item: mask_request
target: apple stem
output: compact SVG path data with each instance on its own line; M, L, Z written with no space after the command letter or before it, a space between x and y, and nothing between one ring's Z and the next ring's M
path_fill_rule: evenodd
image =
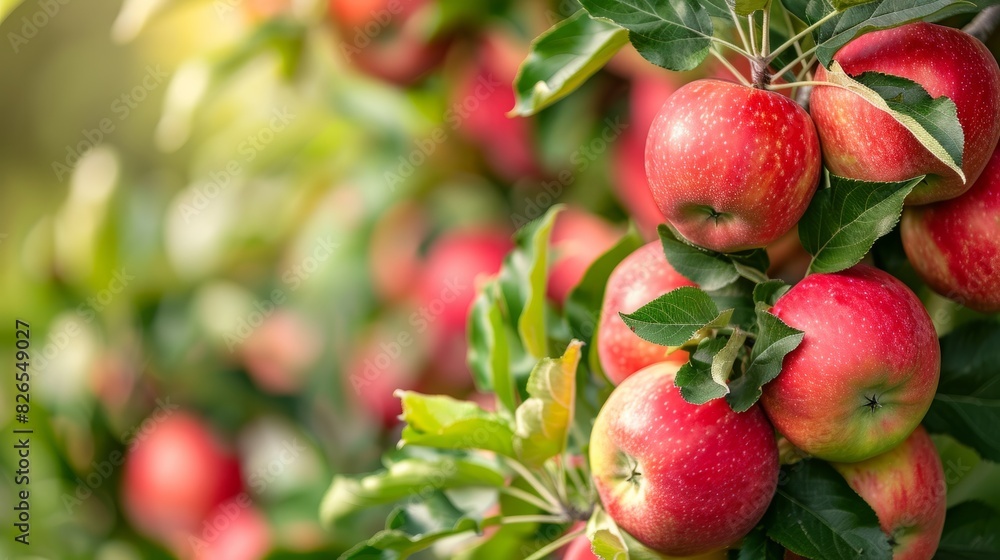
M586 528L582 528L571 532L541 548L533 554L524 559L527 560L540 560L547 557L551 553L565 546L577 538L585 534Z
M1000 6L992 6L985 9L975 16L970 23L963 28L964 32L974 37L982 42L986 42L995 31L1000 24Z

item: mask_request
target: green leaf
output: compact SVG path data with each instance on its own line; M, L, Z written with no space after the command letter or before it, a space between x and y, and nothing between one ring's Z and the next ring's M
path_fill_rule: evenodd
M387 517L385 529L342 555L340 559L347 560L398 558L402 559L429 547L439 540L459 534L481 531L481 519L461 510L441 492L432 492L420 501L395 510Z
M720 312L709 295L699 288L684 286L662 295L630 314L619 313L623 320L630 329L643 339L653 343L669 347L678 347L693 339L704 329L720 328L728 325L733 309Z
M607 63L618 50L628 42L628 32L618 25L602 20L594 20L585 11L581 10L566 20L559 22L532 42L531 50L519 70L514 82L516 103L511 115L527 116L534 114L569 94Z
M755 304L762 304L769 307L774 305L778 299L790 289L790 286L781 280L776 279L755 285L753 292L753 300Z
M744 538L736 560L783 560L785 552L784 548L779 544L774 541L767 538L766 533L763 527L757 527Z
M732 336L702 340L687 362L679 369L675 378L675 384L681 391L682 397L687 401L694 404L703 404L711 400L723 397L730 392L728 383L735 360L747 337L746 333L737 329Z
M328 526L359 511L370 507L392 503L410 496L424 489L438 490L467 487L502 487L505 483L505 477L498 469L480 459L442 456L432 459L406 458L392 464L386 469L372 474L357 477L336 475L321 504L320 511L321 520Z
M842 178L830 175L830 187L817 191L799 224L799 235L804 247L813 257L809 272L834 272L846 269L858 263L869 251L877 239L892 230L898 222L902 212L904 199L923 177L895 183L872 183Z
M681 239L665 223L658 226L658 232L668 263L679 273L707 291L719 290L735 282L742 276L756 282L766 279L765 272L769 265L766 250L756 250L727 255L695 246Z
M1000 463L1000 430L995 429L1000 425L1000 325L992 321L979 321L965 324L941 339L941 374L937 393L923 422L932 433L947 433L962 443L976 449L983 458Z
M817 460L805 460L782 468L782 482L764 518L767 536L799 555L819 560L892 559L892 550L873 510L830 465Z
M760 305L757 311L758 328L757 335L750 357L750 363L743 375L730 382L730 393L726 399L735 412L745 412L758 400L762 393L761 387L772 380L780 373L784 357L801 343L804 336L803 332L790 327L766 310L766 306Z
M937 560L993 560L1000 557L1000 512L981 502L974 501L962 503L948 509L940 542L934 557Z
M633 537L619 528L611 518L600 506L594 508L586 529L588 538L592 541L592 550L597 557L603 560L670 560L667 556L662 555L644 546Z
M499 409L512 414L516 406L515 394L516 390L510 369L510 349L502 311L499 285L495 282L489 282L477 296L469 316L468 335L468 363L478 389L482 392L495 392Z
M837 62L833 61L827 72L827 81L856 94L868 103L888 114L911 133L928 151L965 181L965 176L961 167L964 142L964 134L957 115L957 107L953 101L944 96L933 98L919 84L905 78L872 72L867 72L851 78Z
M516 423L514 447L519 458L530 465L539 465L549 458L559 454L566 449L568 433L573 420L576 388L576 371L580 360L582 341L572 340L560 359L543 358L536 366L529 377L527 391L530 396L516 411Z
M565 206L555 204L540 218L525 225L516 235L517 247L506 259L501 275L501 285L512 322L516 321L518 333L526 351L537 360L548 355L548 345L545 312L550 236L557 215Z
M652 63L665 68L678 71L695 69L708 55L713 33L713 25L708 11L697 0L664 0L654 3L647 0L581 0L581 4L593 17L606 19L628 29L630 42L642 56Z
M733 8L737 15L743 16L747 16L756 11L762 10L768 5L768 0L726 0L729 5Z
M854 38L872 31L894 27L917 21L936 21L958 14L977 10L976 6L968 2L952 0L882 0L860 3L849 0L836 3L844 10L838 15L834 16L813 33L818 47L816 54L821 64L828 68L835 53ZM827 0L782 0L782 4L794 15L804 22L812 24L836 11L833 4Z
M403 410L402 418L406 424L401 435L401 443L447 449L478 449L492 451L502 455L513 457L513 432L508 420L484 410L476 404L441 395L425 395L410 391L397 390L396 395L401 399Z
M579 283L571 291L564 305L564 313L568 320L573 337L582 340L594 340L607 282L611 274L621 261L643 245L643 240L634 227L630 227L629 231L610 249L594 261L589 267Z

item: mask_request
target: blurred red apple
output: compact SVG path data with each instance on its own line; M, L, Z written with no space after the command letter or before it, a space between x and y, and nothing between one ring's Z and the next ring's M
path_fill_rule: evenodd
M187 413L173 411L162 408L147 419L128 441L129 447L125 461L122 484L122 499L126 517L138 531L177 550L184 547L189 536L199 530L201 523L215 507L236 495L243 489L238 461L216 438L201 420Z
M901 228L903 247L911 263L920 276L937 292L975 310L988 313L1000 311L1000 150L995 150L990 162L971 189L957 198L933 204L908 208L904 211Z
M245 506L232 501L216 509L209 515L197 540L192 540L194 552L193 560L258 560L264 558L271 548L270 529L264 516L250 502Z
M451 394L456 394L471 386L472 379L466 363L466 326L468 314L476 295L476 291L483 278L499 273L505 256L513 247L509 232L498 229L464 229L446 233L436 240L431 247L417 283L417 310L409 317L415 335L428 337L435 358L428 371L427 386Z
M399 85L410 85L426 74L442 60L446 52L446 40L429 37L428 22L428 11L434 7L426 0L329 0L329 17L339 36L338 51L349 64L355 65L368 74Z
M395 205L384 213L377 221L371 235L369 247L369 258L374 290L377 296L386 301L398 301L414 291L414 278L418 276L421 267L420 256L420 246L427 234L429 225L421 207L412 201L407 200Z
M624 259L612 272L606 287L597 334L597 349L601 365L612 384L620 384L631 374L654 363L668 361L683 364L688 360L688 354L682 350L667 354L667 348L645 341L629 329L618 313L631 313L660 296L682 286L694 286L692 282L675 271L667 261L659 240L645 245Z
M273 394L293 394L299 391L305 383L309 368L314 364L322 349L322 340L319 332L295 312L280 308L270 316L254 331L240 348L243 361L249 375L260 388Z
M364 414L385 428L391 428L399 422L398 417L402 411L400 401L392 395L396 389L417 390L421 372L428 357L427 338L415 330L412 321L406 321L400 318L393 317L378 321L359 337L355 345L356 351L349 359L345 367L344 388L348 401L359 403Z
M524 118L511 118L506 115L516 105L513 84L519 65L528 53L528 44L518 44L511 38L498 31L486 36L476 48L469 67L456 76L457 84L452 95L451 104L445 115L445 124L479 146L492 170L507 180L519 179L527 175L538 175L539 169L530 121Z
M663 215L657 207L650 190L645 168L645 146L650 128L656 115L666 100L678 87L671 75L637 75L632 82L630 94L630 110L629 125L615 145L612 158L615 179L614 186L619 199L646 238L654 238L657 225L666 221Z
M553 300L562 304L593 262L616 243L620 234L611 224L599 217L577 208L569 207L558 214L551 234L550 243L553 250L552 264L550 266L547 290L548 296Z

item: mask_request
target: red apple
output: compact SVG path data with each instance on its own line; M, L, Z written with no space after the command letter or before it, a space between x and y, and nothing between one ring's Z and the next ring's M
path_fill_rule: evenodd
M654 363L666 361L682 364L688 360L688 354L681 350L669 354L666 347L647 342L631 331L621 318L619 313L631 313L658 297L679 287L694 285L691 281L676 272L667 261L659 240L645 245L624 259L614 270L610 276L606 287L597 334L597 349L601 365L612 384L619 384L632 374Z
M928 23L921 22L865 34L843 47L833 58L852 76L871 71L903 77L917 82L933 97L946 96L955 102L965 140L962 161L966 182L932 155L913 135L891 117L851 92L835 87L815 87L810 100L810 110L820 135L826 166L836 175L862 180L887 182L900 181L927 174L926 181L918 185L906 199L907 204L922 204L956 197L966 191L980 175L1000 137L1000 70L995 59L980 41L959 30ZM822 67L817 70L816 81L826 81L826 72Z
M300 315L287 309L279 309L262 323L239 348L246 370L257 386L270 393L280 395L295 394L305 385L310 369L318 358L322 350L322 341L319 332Z
M410 85L425 75L444 58L446 51L446 41L428 37L427 14L428 0L329 0L329 17L339 36L338 51L347 63L354 65L370 75L401 85Z
M211 513L203 526L203 531L193 540L194 560L258 560L266 557L271 547L270 529L264 516L253 506L238 506L232 501Z
M591 437L590 460L594 481L604 508L619 527L645 545L666 554L682 556L713 552L734 544L758 524L776 490L779 468L778 452L773 429L757 405L743 413L735 413L722 398L699 406L685 402L673 380L679 365L659 363L635 373L615 389L597 416Z
M540 173L536 155L537 149L533 139L530 119L512 118L506 115L516 105L513 84L520 63L525 59L529 47L497 32L485 37L473 51L475 55L470 67L466 68L455 78L457 82L446 117L446 124L457 129L460 134L480 147L489 165L497 174L511 181Z
M901 282L883 271L860 265L840 273L809 275L778 300L771 312L790 326L805 332L801 344L785 357L781 373L763 388L761 403L776 429L801 450L826 460L847 462L861 461L889 450L904 440L917 427L930 405L939 382L940 350L934 327L920 300Z
M971 189L957 198L929 205L907 208L903 214L901 230L904 250L919 275L937 292L975 310L988 313L1000 311L1000 150L995 150L990 162Z
M562 304L572 290L582 279L586 271L594 261L613 246L619 238L619 233L610 223L599 217L577 208L568 207L557 216L551 235L550 242L553 252L552 263L550 267L547 288L549 298Z
M618 197L642 232L649 237L655 237L656 226L666 221L663 215L658 209L651 193L644 166L645 156L645 146L649 131L658 111L678 86L672 79L662 75L653 76L641 75L633 79L630 94L630 123L615 145L612 158L615 181L614 186Z
M243 489L238 461L214 436L201 420L186 413L162 409L147 419L130 440L123 473L122 501L126 517L137 530L177 550L186 545L188 536L198 530L202 522L215 507L236 495Z
M894 560L928 560L934 556L942 533L946 511L946 484L942 464L932 440L922 427L918 427L903 443L888 452L858 463L837 463L833 464L850 485L876 512L882 530L890 537Z
M421 316L430 324L440 323L442 327L451 332L464 332L468 311L475 297L478 282L484 277L496 274L500 270L505 256L513 247L509 232L496 229L467 229L448 232L436 240L430 249L420 277L416 279Z
M590 540L585 535L577 538L569 545L562 560L599 560L597 556L592 552L592 545Z
M681 88L668 99L654 121L646 145L646 169L653 196L661 212L683 237L700 246L722 252L730 252L763 247L794 227L805 211L817 186L821 162L818 138L810 117L800 106L780 94L725 81L708 79L692 82Z
M363 413L386 429L394 427L399 422L398 417L402 411L400 400L393 396L395 389L412 390L417 389L422 371L428 356L428 339L425 332L415 327L413 318L417 316L415 312L408 317L391 317L379 320L360 336L355 345L357 349L344 366L344 390L348 401L361 405Z

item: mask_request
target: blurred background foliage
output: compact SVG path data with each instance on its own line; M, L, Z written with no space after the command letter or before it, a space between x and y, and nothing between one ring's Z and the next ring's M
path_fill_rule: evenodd
M666 95L693 77L725 75L713 65L686 76L655 69L628 47L579 91L530 119L507 119L514 100L510 85L535 36L579 9L574 1L494 0L127 0L118 2L2 1L0 113L0 314L4 364L13 364L15 317L31 324L31 555L55 559L332 557L383 526L377 511L344 527L320 528L317 508L334 473L370 472L396 440L398 405L391 391L402 388L475 397L465 360L465 314L477 280L498 270L513 231L558 201L570 205L556 225L550 295L557 306L593 259L618 239L630 215L647 237L660 219L646 190L642 154L646 130ZM209 456L237 463L237 487L217 501L200 496L205 509L243 491L250 500L227 537L215 535L196 549L166 529L186 504L151 489L140 452L167 432L201 443L167 443L179 458L194 445L204 460L173 465L171 474L196 489L214 489ZM951 440L940 440L954 500L974 495L1000 506L998 469ZM4 440L0 556L24 554L11 521L16 461L12 451L14 383L0 383ZM778 275L794 281L807 264L793 237L772 252ZM923 289L942 333L968 318ZM889 239L880 250L888 263L896 254Z

